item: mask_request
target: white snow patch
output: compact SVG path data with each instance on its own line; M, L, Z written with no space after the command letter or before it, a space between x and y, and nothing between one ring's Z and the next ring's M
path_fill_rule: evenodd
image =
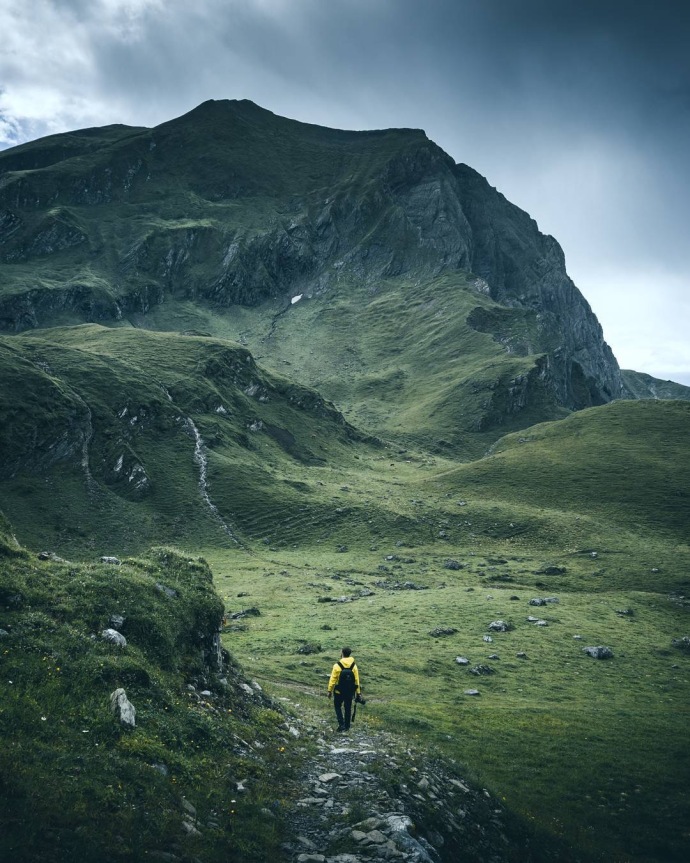
M291 298L291 304L293 305L300 301L303 297L305 295L301 294L298 294L300 295L296 295Z

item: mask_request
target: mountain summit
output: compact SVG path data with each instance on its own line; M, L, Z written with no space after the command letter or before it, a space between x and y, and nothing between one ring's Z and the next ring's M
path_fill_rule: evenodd
M361 399L373 393L396 408L421 400L439 418L441 439L453 444L461 433L513 428L620 397L625 392L619 367L586 300L567 275L561 246L469 166L457 164L420 130L340 131L288 120L245 101L208 101L183 116L151 129L111 126L51 136L0 153L0 327L8 331L84 322L184 330L184 321L215 335L240 339L281 370L295 353L305 355L291 373L303 383L317 385L376 432L395 433L395 423L376 415L367 423ZM401 426L424 437L422 426L409 412ZM383 337L382 318L392 323L393 345ZM303 327L310 328L310 350L303 352ZM430 376L421 396L419 374ZM297 311L295 297L312 305Z

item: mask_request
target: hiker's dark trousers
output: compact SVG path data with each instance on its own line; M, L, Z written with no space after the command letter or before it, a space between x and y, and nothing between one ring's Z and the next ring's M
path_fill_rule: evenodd
M339 726L340 728L349 728L351 720L351 712L353 695L345 696L334 692L333 702Z

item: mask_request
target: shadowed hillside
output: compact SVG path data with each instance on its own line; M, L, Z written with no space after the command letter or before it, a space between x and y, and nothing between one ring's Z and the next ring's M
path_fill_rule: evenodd
M562 251L554 239L539 233L536 223L465 165L457 165L419 130L400 129L348 133L287 120L246 102L207 102L185 115L153 129L110 127L55 136L0 153L0 325L11 331L85 321L123 322L164 329L199 328L227 338L247 330L248 344L271 364L292 362L274 343L287 328L299 355L319 344L336 346L334 353L319 350L325 394L344 409L367 395L368 375L380 376L382 398L410 404L404 423L408 433L434 444L414 410L420 395L403 379L415 371L419 352L439 349L425 398L426 410L448 413L447 403L482 392L468 417L448 416L461 433L494 428L505 415L521 425L556 416L558 411L604 403L622 393L619 368L586 301L567 276ZM424 295L428 333L413 350L384 326L391 312L401 328L415 329L421 309L418 297ZM286 314L296 296L312 304L308 342L301 342ZM483 333L484 364L478 375L457 360L473 352L476 332ZM384 417L361 412L361 420L372 433L399 433ZM306 384L318 377L310 363L290 368L291 375ZM441 438L466 456L477 451L445 430ZM342 328L359 335L346 355ZM201 321L224 311L225 324ZM460 390L454 393L441 379L446 375ZM351 373L335 384L344 363ZM384 368L370 366L379 354Z

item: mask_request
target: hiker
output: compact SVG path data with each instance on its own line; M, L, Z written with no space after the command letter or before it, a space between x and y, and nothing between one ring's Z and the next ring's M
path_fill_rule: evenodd
M354 696L360 697L361 693L359 674L351 649L347 647L342 647L340 660L335 663L332 670L328 686L328 698L333 697L334 706L338 723L338 731L340 732L350 729L352 703Z

